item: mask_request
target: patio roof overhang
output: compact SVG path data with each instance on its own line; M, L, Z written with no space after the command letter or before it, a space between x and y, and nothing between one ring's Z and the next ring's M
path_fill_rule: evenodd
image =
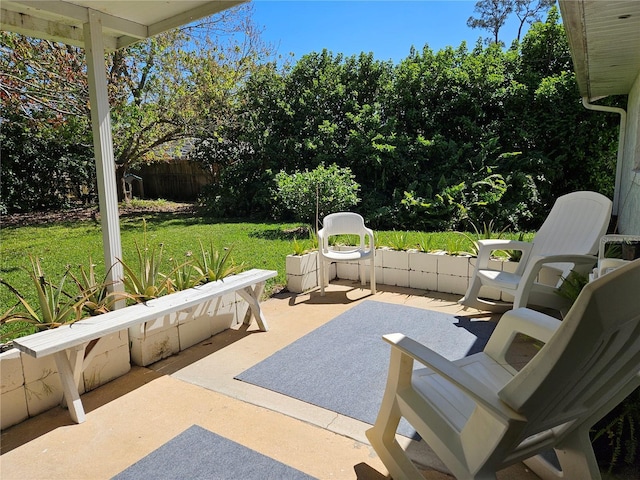
M612 95L628 95L640 73L640 0L558 0L572 56L577 83L585 107L593 110L620 114L620 128L613 200L613 215L618 216L620 208L622 169L625 154L624 150L626 129L626 111L621 108L590 104L590 102Z
M601 0L560 0L559 4L563 21L569 42L580 93L584 97L593 100L604 96L628 94L635 80L640 73L640 2L636 0L609 1Z
M19 33L27 36L47 39L81 47L85 47L84 26L89 20L89 12L94 11L99 18L102 25L102 37L106 51L113 51L163 32L211 15L232 7L247 0L231 0L197 1L186 0L170 1L144 0L132 1L72 0L39 1L33 0L19 1L3 0L0 6L0 22L2 29Z
M31 37L47 39L86 48L90 101L103 241L105 265L114 290L122 289L120 281L123 277L122 265L117 261L122 255L114 161L104 56L105 52L114 51L163 32L195 21L243 3L248 0L221 0L199 1L184 0L166 1L151 0L123 1L81 0L17 1L3 0L0 6L0 29L18 33Z

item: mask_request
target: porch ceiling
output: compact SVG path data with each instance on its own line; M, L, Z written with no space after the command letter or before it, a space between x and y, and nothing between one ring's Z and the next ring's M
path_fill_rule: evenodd
M175 1L138 0L134 1L70 0L43 1L27 0L19 1L3 0L0 5L0 28L36 38L43 38L81 47L84 47L84 38L83 25L87 23L90 10L98 12L102 25L105 49L111 51L125 47L140 40L213 14L242 3L247 0L230 0L196 1L187 0Z
M559 0L560 10L569 41L579 88L581 95L592 99L609 95L628 94L640 71L640 1L634 0L611 1L601 0Z

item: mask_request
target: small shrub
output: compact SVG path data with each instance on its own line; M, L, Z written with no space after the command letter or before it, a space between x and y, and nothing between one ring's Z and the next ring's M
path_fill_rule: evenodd
M285 209L292 212L300 221L314 223L318 227L318 220L323 218L328 214L340 211L349 210L359 202L358 192L360 187L354 180L354 176L348 167L340 168L335 164L327 167L323 163L312 171L296 172L291 174L281 171L275 177L276 185L275 196Z

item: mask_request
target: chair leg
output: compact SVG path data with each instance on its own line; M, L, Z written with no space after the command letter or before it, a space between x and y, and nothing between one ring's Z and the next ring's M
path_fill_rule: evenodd
M593 449L589 435L589 429L578 428L568 436L559 444L555 447L555 452L561 467L560 469L538 456L525 460L524 463L543 480L580 479L601 480L601 475Z
M375 267L375 261L373 255L370 260L370 282L371 294L374 295L376 294L376 288Z
M396 399L396 392L404 386L410 385L413 368L413 360L392 348L387 383L379 411L374 426L365 432L372 446L389 472L393 479L402 479L425 480L396 439L396 432L402 415Z
M320 290L321 296L325 296L325 264L324 259L319 256L318 255L319 267L319 276L318 280L320 285Z
M513 308L512 304L503 302L495 302L479 299L479 292L482 285L480 278L476 275L474 275L465 295L462 299L458 300L459 304L465 307L474 308L480 310L502 313L507 311Z

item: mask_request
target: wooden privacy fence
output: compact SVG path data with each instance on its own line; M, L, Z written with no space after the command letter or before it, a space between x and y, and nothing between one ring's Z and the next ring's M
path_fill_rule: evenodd
M141 165L136 170L134 174L142 178L144 198L155 199L159 198L177 201L193 201L197 199L203 187L211 182L211 174L202 168L199 163L186 160L172 160L167 162L156 162L146 165ZM134 184L133 196L141 197L140 193Z

